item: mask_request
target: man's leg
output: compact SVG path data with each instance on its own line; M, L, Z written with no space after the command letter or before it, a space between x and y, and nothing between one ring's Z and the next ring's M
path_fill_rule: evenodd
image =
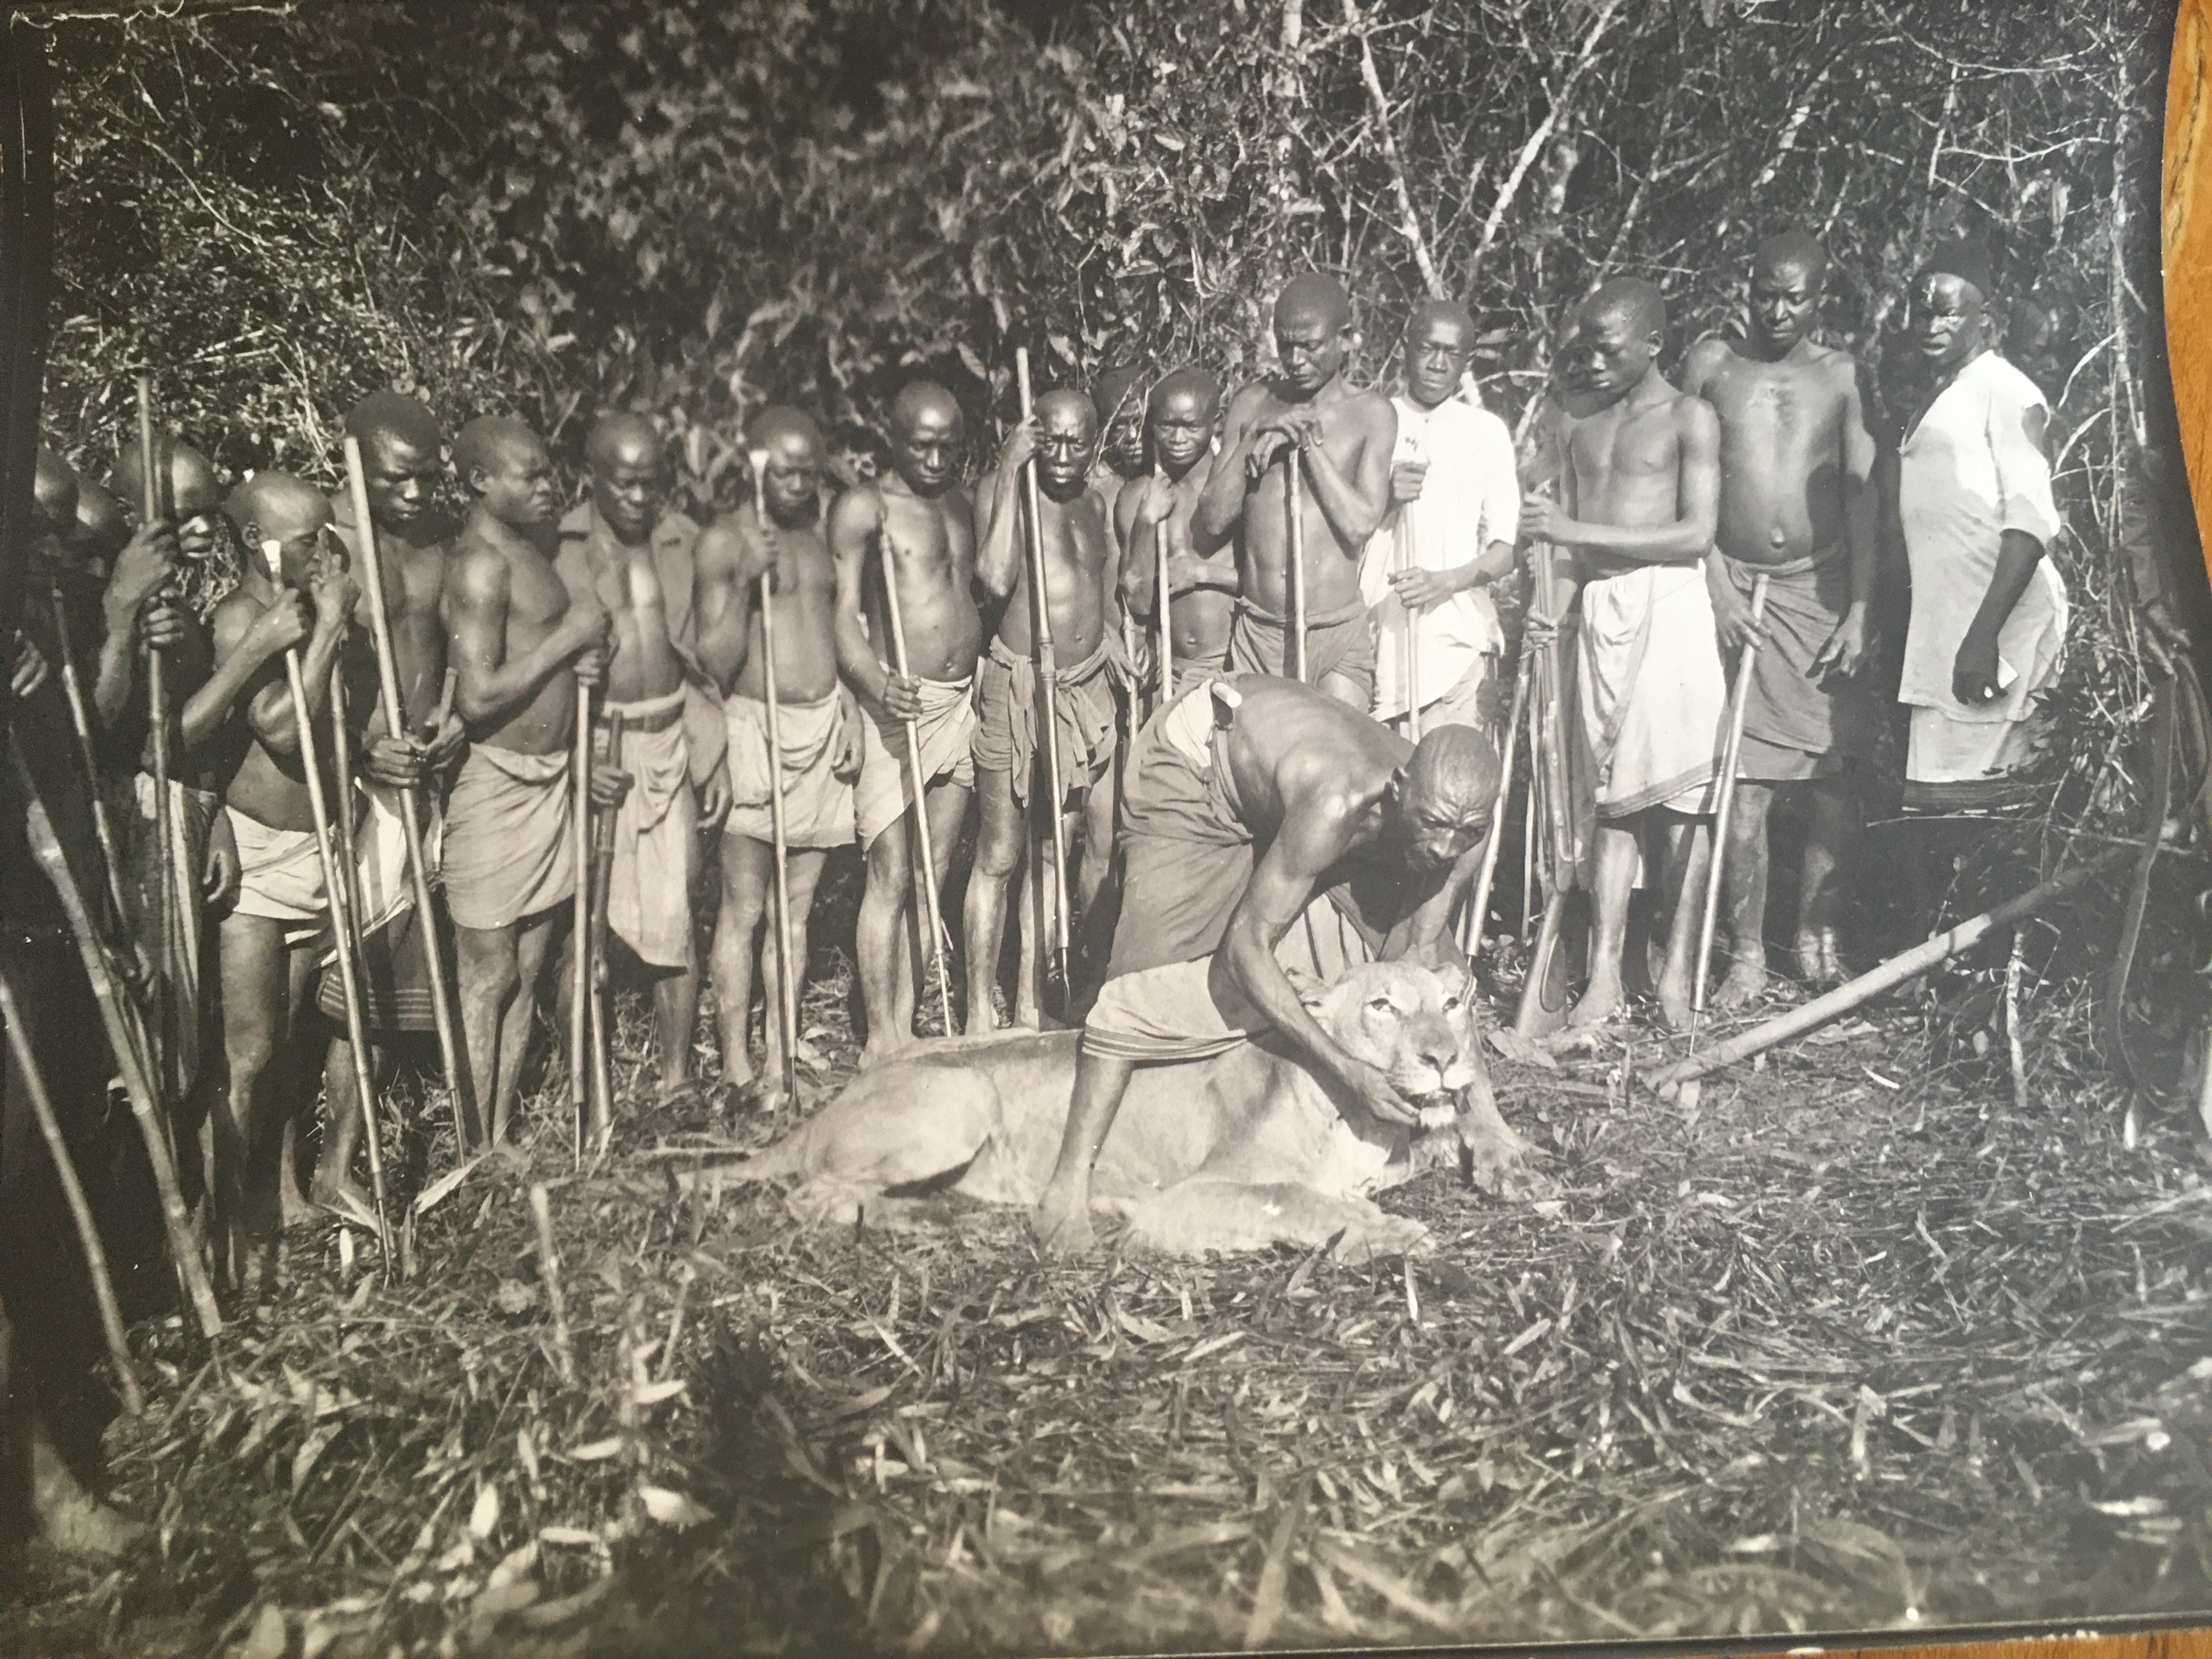
M653 987L656 1038L659 1052L659 1093L663 1097L687 1088L691 1079L694 1042L700 997L696 944L687 928L685 942L686 962L676 969L656 969Z
M1089 916L1104 886L1111 867L1117 803L1117 768L1109 761L1096 775L1080 808L1081 848L1075 903L1080 916Z
M1010 773L977 767L976 775L981 814L977 844L964 904L963 948L966 961L968 994L965 1029L969 1035L997 1029L992 996L1003 939L1008 882L1022 859L1026 817L1015 799Z
M1097 1246L1089 1213L1090 1184L1093 1166L1120 1107L1135 1066L1131 1060L1096 1054L1086 1047L1080 1050L1069 1113L1058 1156L1033 1218L1033 1226L1045 1255L1066 1256L1085 1253Z
M458 925L454 927L459 994L471 1091L482 1112L489 1109L490 1140L498 1145L507 1139L507 1121L500 1060L502 1032L508 1007L519 999L520 981L517 957L518 926L486 930Z
M514 933L515 992L507 1000L500 1022L495 1121L504 1126L510 1123L520 1093L520 1079L557 927L565 927L572 912L564 905L523 920ZM572 950L568 957L573 968L578 955Z
M302 1186L297 1143L303 1128L311 1128L331 1029L313 1005L319 945L313 943L288 951L285 1023L279 1051L264 1080L264 1096L275 1100L279 1115L274 1125L276 1147L270 1156L282 1224L287 1230L311 1224L318 1214Z
M1696 953L1702 922L1704 899L1710 860L1713 821L1710 817L1691 818L1661 810L1653 815L1666 846L1664 890L1671 907L1666 964L1656 988L1663 1016L1674 1029L1686 1030L1691 1024Z
M855 926L855 947L868 1031L860 1062L864 1067L900 1050L912 1040L913 1009L909 922L911 886L908 823L903 815L878 833L865 851L865 886Z
M967 825L974 793L966 786L945 779L933 783L925 795L934 867L932 872L945 933L946 995L950 1000L957 987L958 940L953 936L956 920L945 908L945 896L955 855ZM907 1023L900 1029L911 1031L914 1006L934 966L933 947L925 935L929 924L926 901L918 891L912 893L914 953L907 985ZM957 1034L949 1028L945 1036Z
M1728 915L1731 957L1729 970L1713 994L1711 1006L1718 1011L1740 1007L1761 995L1767 984L1767 969L1764 937L1770 874L1768 817L1776 791L1772 784L1739 779L1735 786L1723 871L1723 902ZM1690 896L1702 909L1703 882Z
M807 922L827 853L820 848L792 848L787 854L792 958L797 970L799 993L803 994L808 951ZM781 994L782 968L774 941L763 928L761 977L769 999L769 1016L765 1022L764 1074L780 1079L782 1070L782 1031L775 1001Z
M1590 977L1583 994L1566 1018L1569 1026L1601 1024L1620 1009L1623 1002L1622 967L1629 902L1638 862L1638 840L1633 825L1619 821L1600 821L1595 832Z
M352 1160L360 1144L362 1122L349 1039L342 1030L331 1037L324 1070L324 1091L327 1109L322 1143L307 1196L315 1206L358 1217L370 1212L369 1196L351 1178ZM386 1057L372 1044L368 1056L371 1080L380 1083L386 1075Z
M234 911L220 924L218 963L223 1004L223 1063L227 1085L212 1104L212 1227L218 1275L234 1286L244 1283L252 1238L264 1224L272 1234L279 1219L273 1211L264 1218L248 1214L250 1151L258 1115L257 1103L267 1092L264 1081L279 1051L285 1019L285 990L289 954L283 944L284 923Z
M1372 700L1370 685L1359 678L1338 672L1332 672L1322 676L1316 683L1316 689L1363 714L1368 713Z
M1808 824L1802 858L1796 949L1801 974L1814 987L1832 986L1850 977L1840 948L1838 923L1843 899L1839 874L1862 829L1862 810L1856 773L1847 766L1842 772L1813 781L1807 792Z
M721 898L712 951L712 974L718 1006L724 1083L736 1089L754 1080L748 1048L756 957L769 910L773 865L773 847L741 835L725 832L721 838ZM871 951L861 950L863 991L870 1006L872 1026L877 1005L869 990ZM866 937L867 896L863 896L863 921L856 933ZM874 892L873 857L871 848L868 896Z

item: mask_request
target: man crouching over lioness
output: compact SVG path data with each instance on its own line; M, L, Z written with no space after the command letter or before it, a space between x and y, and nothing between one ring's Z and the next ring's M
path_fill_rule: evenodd
M1273 1028L1378 1120L1412 1124L1417 1116L1381 1071L1346 1053L1320 1027L1291 985L1278 951L1323 981L1371 956L1435 962L1446 951L1444 881L1454 863L1486 831L1498 782L1494 748L1473 727L1439 726L1415 747L1345 704L1293 681L1243 674L1192 686L1146 726L1132 748L1123 798L1124 895L1104 986L1085 1023L1066 1133L1034 1223L1047 1251L1066 1255L1091 1249L1090 1175L1136 1065L1203 1058Z

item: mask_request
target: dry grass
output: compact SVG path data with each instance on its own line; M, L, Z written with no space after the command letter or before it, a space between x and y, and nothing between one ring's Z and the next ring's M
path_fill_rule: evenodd
M287 1292L210 1357L172 1327L137 1333L157 1376L148 1418L113 1431L118 1502L160 1521L158 1546L119 1574L50 1579L44 1601L0 1620L8 1650L204 1654L1035 1652L1817 1631L2207 1604L2208 1409L2192 1363L2212 1371L2212 1197L2179 1129L2124 1146L2115 1101L2073 1070L2056 1026L2029 1030L2033 1115L2013 1110L2002 1051L1936 1064L1941 1008L1899 1003L1720 1080L1690 1113L1622 1090L1618 1049L1547 1070L1498 1064L1508 1114L1550 1148L1567 1190L1555 1214L1500 1206L1438 1175L1389 1200L1428 1222L1443 1248L1431 1259L1352 1268L1291 1253L1231 1262L1042 1265L1018 1215L962 1207L915 1233L801 1234L770 1194L680 1195L671 1176L708 1135L632 1118L612 1161L572 1177L555 1090L542 1098L527 1168L479 1169L419 1220L411 1281L347 1277L326 1236L297 1240ZM580 1381L562 1386L526 1190L547 1184ZM850 1065L837 985L809 1001L834 1076Z

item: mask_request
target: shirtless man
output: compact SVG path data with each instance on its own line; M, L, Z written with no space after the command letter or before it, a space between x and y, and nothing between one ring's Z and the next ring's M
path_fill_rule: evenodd
M444 471L444 434L434 415L417 398L382 391L363 398L345 416L346 430L361 446L403 717L400 733L386 734L380 707L368 723L379 738L417 756L433 820L423 827L426 856L434 856L436 798L460 760L465 739L459 715L448 707L440 714L447 649L440 603L454 523L435 501ZM373 1038L434 1032L428 955L433 936L414 908L398 791L370 788L356 807L357 884L362 897L362 989L366 1030ZM323 968L315 1000L334 1027L324 1075L327 1118L308 1197L313 1204L362 1222L374 1218L364 1194L349 1176L362 1125L341 978L333 962ZM357 586L367 580L349 489L331 497L335 532L345 547ZM465 1153L482 1149L483 1128L472 1103L456 1101L455 1127ZM369 1055L372 1076L381 1079L389 1069L390 1053L379 1044ZM362 630L370 626L365 591L356 616Z
M553 562L556 536L552 467L541 439L518 420L482 416L461 428L453 464L471 502L449 560L441 604L459 711L472 745L448 796L445 872L457 947L459 991L472 1092L481 1113L489 1105L492 1143L507 1141L540 981L557 923L568 914L575 884L570 770L577 684L597 684L604 676L613 621L579 568L573 587ZM628 776L605 767L593 769L593 806L617 805Z
M1080 795L1081 854L1079 869L1069 872L1070 905L1087 914L1103 883L1112 849L1117 728L1111 674L1127 662L1106 602L1115 561L1108 509L1085 476L1097 435L1097 415L1085 394L1055 389L1036 398L1033 416L1009 431L994 471L978 484L984 525L977 561L977 583L1000 611L999 628L978 670L978 726L974 749L981 822L963 921L969 991L965 1028L970 1035L996 1029L992 995L1004 930L1007 885L1030 842L1024 890L1032 900L1024 918L1013 1015L1016 1024L1033 1028L1039 1023L1039 971L1051 902L1049 830L1030 825L1029 809L1037 789L1043 713L1034 666L1035 625L1023 483L1024 465L1035 459L1050 628L1057 666L1055 705L1060 776L1050 786L1050 811L1065 811L1070 797ZM1073 946L1074 918L1059 919Z
M586 438L590 495L561 521L557 568L571 589L590 591L613 618L613 644L597 718L603 760L616 711L625 716L622 771L633 780L616 822L607 927L653 977L661 1103L692 1091L691 1058L700 990L689 897L702 806L720 811L714 797L725 785L720 767L695 780L685 718L685 667L676 617L692 609L692 592L668 591L671 569L689 574L698 528L687 516L665 510L662 439L650 421L632 412L601 416Z
M1272 1030L1301 1052L1345 1110L1402 1124L1416 1117L1380 1072L1343 1052L1316 1024L1285 970L1292 967L1326 982L1351 964L1380 957L1441 963L1458 960L1446 932L1449 872L1487 829L1498 766L1490 739L1472 726L1442 726L1416 746L1316 690L1266 676L1242 675L1189 689L1145 727L1130 762L1124 830L1125 886L1106 982L1085 1022L1064 1140L1033 1221L1046 1251L1066 1255L1091 1249L1090 1176L1135 1066L1203 1058Z
M1723 872L1733 960L1712 1005L1724 1010L1754 1000L1767 983L1764 929L1769 876L1768 811L1779 788L1803 784L1809 809L1794 939L1798 972L1813 986L1832 984L1848 976L1837 939L1838 869L1858 830L1857 766L1871 758L1877 714L1869 695L1855 683L1867 649L1868 617L1876 573L1878 502L1870 482L1876 451L1863 417L1856 360L1813 340L1828 264L1823 247L1796 231L1768 238L1756 248L1750 279L1749 333L1741 338L1705 337L1692 347L1685 363L1685 390L1711 403L1719 418L1722 481L1716 550L1707 560L1708 586L1723 646L1734 659L1747 640L1758 640ZM1768 580L1762 621L1751 617L1749 591L1759 575Z
M916 721L939 890L963 829L975 784L972 742L975 722L970 694L981 641L973 507L954 478L964 426L957 401L936 383L916 380L900 392L890 410L890 471L840 495L830 513L828 540L837 575L837 654L840 671L867 714L855 799L856 830L866 856L865 885L854 937L868 1027L863 1066L909 1044L925 952L903 816L915 799L902 722ZM891 636L879 582L896 580L911 677L891 672Z
M836 571L823 536L825 446L817 424L800 411L779 406L761 410L747 426L747 446L768 455L763 489L768 523L761 523L750 499L703 534L698 547L700 653L707 670L725 691L732 805L721 836L721 897L712 957L726 1084L742 1091L754 1084L747 1043L757 961L766 1001L764 1079L781 1079L781 963L763 924L774 916L773 793L783 799L792 952L803 984L811 909L828 853L854 840L853 781L860 769L860 715L838 679ZM772 769L767 724L767 676L757 581L772 568L780 771Z
M1144 477L1147 398L1145 368L1121 365L1099 374L1090 396L1099 422L1100 439L1086 476L1089 485L1100 496L1111 520L1126 486Z
M1662 869L1673 918L1659 1000L1670 1023L1687 1024L1698 905L1681 899L1699 891L1705 847L1693 831L1698 816L1709 814L1726 695L1702 563L1715 534L1719 487L1718 424L1711 405L1669 384L1656 366L1668 326L1663 299L1650 283L1626 277L1606 283L1577 308L1565 349L1565 391L1554 415L1562 500L1532 494L1522 505L1522 532L1572 553L1580 591L1579 714L1596 765L1595 915L1589 988L1568 1018L1577 1027L1607 1020L1623 1004L1622 964L1629 901L1643 859Z
M1240 672L1286 673L1288 515L1285 475L1289 453L1298 454L1305 597L1307 681L1364 714L1370 707L1375 650L1358 577L1361 554L1390 506L1389 473L1397 419L1388 398L1350 388L1342 374L1358 342L1349 295L1335 280L1310 272L1287 283L1273 308L1279 373L1239 390L1228 409L1221 455L1207 478L1193 524L1195 549L1206 553L1234 536L1240 591L1229 641L1229 666Z
M382 783L410 782L420 769L407 744L362 745L376 681L367 641L349 626L358 591L331 537L330 506L319 492L291 476L267 471L237 489L225 505L245 549L239 586L211 615L218 678L237 678L244 693L244 719L228 721L209 744L224 785L222 803L240 854L240 886L233 910L221 921L218 945L223 1038L222 1089L214 1105L213 1218L219 1271L240 1285L265 1267L291 1179L283 1163L286 1127L313 1103L301 1085L313 1075L302 1045L322 1030L307 1018L314 969L327 942L328 897L291 691L282 655L307 627L301 653L302 684L328 799L332 791L330 695L333 666L343 665L348 696L349 738L366 771ZM283 583L271 581L265 549L277 547Z
M1120 583L1124 605L1154 629L1152 656L1157 660L1158 553L1164 544L1170 589L1169 612L1175 684L1157 694L1163 703L1194 679L1220 671L1224 662L1238 583L1233 558L1198 552L1191 524L1212 464L1211 444L1219 425L1221 398L1219 383L1202 370L1187 367L1170 373L1156 386L1147 404L1146 432L1155 464L1154 472L1121 493L1115 507L1115 527L1122 554Z

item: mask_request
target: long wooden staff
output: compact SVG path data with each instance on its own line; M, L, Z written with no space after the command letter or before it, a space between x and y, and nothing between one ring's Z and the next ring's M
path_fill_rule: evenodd
M611 1054L611 995L605 963L617 809L599 812L595 827L596 844L592 874L593 910L589 957L592 991L592 1036L593 1088L592 1139L596 1152L611 1143L613 1096ZM618 708L610 715L608 762L614 769L621 769L625 714Z
M1647 1085L1667 1099L1680 1086L1814 1029L1868 1002L1974 945L1995 930L2019 921L2083 884L2118 867L2138 854L2136 847L2118 848L1902 952L1836 988L1646 1077Z
M60 664L60 674L81 763L84 769L95 836L100 856L106 893L119 929L129 932L129 911L125 908L121 874L122 864L103 792L97 749L68 619L66 594L58 581L50 589Z
M376 1100L358 974L359 940L352 912L350 869L341 864L319 763L299 650L295 645L286 649L285 664L297 738L330 912L347 1029L362 1114L362 1133L369 1164L381 1274L388 1278L393 1270ZM283 592L282 544L270 539L261 544L273 586ZM353 781L343 773L335 779L339 790L350 791Z
M1740 648L1737 672L1729 706L1716 805L1693 985L1692 1012L1700 1015L1705 1011L1711 959L1723 886L1724 858L1753 673L1759 647L1759 636L1754 633ZM1764 572L1754 576L1750 605L1753 624L1762 620L1770 578Z
M1471 962L1479 951L1504 830L1504 820L1509 801L1518 752L1520 727L1531 676L1531 654L1524 642L1520 654L1510 712L1506 729L1507 744L1500 770L1500 779L1472 900L1463 919L1462 935L1462 948Z
M1534 793L1541 798L1544 857L1552 881L1540 922L1516 1020L1516 1030L1532 1040L1555 1030L1565 1017L1565 977L1569 895L1576 880L1566 723L1572 713L1566 708L1559 659L1559 641L1556 635L1541 649L1533 668L1531 688L1531 747ZM1533 547L1535 609L1558 623L1552 546L1540 541Z
M1286 557L1287 616L1284 659L1289 678L1304 684L1307 678L1306 585L1304 556L1302 471L1299 449L1293 440L1285 448L1285 472L1286 502Z
M794 963L788 867L789 861L773 595L775 571L763 569L757 581L761 619L765 721L772 780L769 795L778 981L775 1013L781 1038L781 1079L786 1101L796 1104L797 984L799 964ZM769 453L763 449L748 452L753 475L757 523L764 536L768 533L765 483Z
M419 816L419 790L410 787L399 792L406 854L425 951L440 1054L465 1154L483 1143L483 1130L475 1103L467 1092L448 980L433 907L429 872ZM398 737L407 730L400 696L379 549L368 494L365 467L358 439L349 434L344 440L344 453L386 732Z
M1155 527L1156 624L1158 638L1159 673L1154 711L1172 699L1174 692L1174 652L1172 641L1171 597L1166 520Z
M924 770L917 722L902 720L908 765L915 796L915 882L925 905L945 1035L954 1034L945 930L937 885L932 832L927 810ZM901 678L911 678L902 616L896 575L886 556L881 562L895 671Z
M179 830L170 789L170 704L163 652L148 649L148 690L155 800L155 821L161 845L159 882L162 975L173 990L179 983L176 957L183 937L181 896L178 890L176 870ZM141 374L137 380L137 407L141 456L140 483L141 526L151 526L162 518L162 494L159 477L150 375Z
M571 965L572 969L569 1044L572 1120L572 1164L580 1168L590 1092L589 1009L589 962L591 880L591 785L592 765L592 686L580 678L575 683L574 730L572 757L574 898L572 910Z
M10 744L8 759L25 801L27 830L33 854L54 889L66 915L148 1156L163 1216L165 1233L174 1270L203 1334L211 1340L223 1327L202 1256L182 1200L164 1117L153 1086L151 1066L142 1049L143 1038L134 1029L133 1014L109 968L99 935L19 747Z
M132 1364L112 1279L95 1222L74 1166L70 1153L23 1024L20 1005L3 969L0 969L0 1018L6 1024L9 1040L83 1249L105 1337L125 1409L133 1416L143 1413L143 1397Z
M1051 830L1055 925L1050 958L1057 997L1065 1006L1072 927L1057 719L1057 666L1050 620L1050 603L1043 544L1041 497L1035 458L1024 467L1024 499L1028 516L1030 564L1035 616L1034 636L1036 669L1042 689L1041 740L1038 747L1048 779L1041 794ZM1021 416L1025 422L1033 418L1033 400L1027 349L1016 348L1016 366Z
M1417 744L1421 737L1420 658L1418 630L1419 611L1401 599L1401 608L1405 627L1403 664L1407 690L1408 737ZM1410 526L1405 521L1406 506L1398 507L1394 550L1397 570L1402 571L1416 568ZM1417 436L1413 437L1412 453L1416 460L1423 454Z

